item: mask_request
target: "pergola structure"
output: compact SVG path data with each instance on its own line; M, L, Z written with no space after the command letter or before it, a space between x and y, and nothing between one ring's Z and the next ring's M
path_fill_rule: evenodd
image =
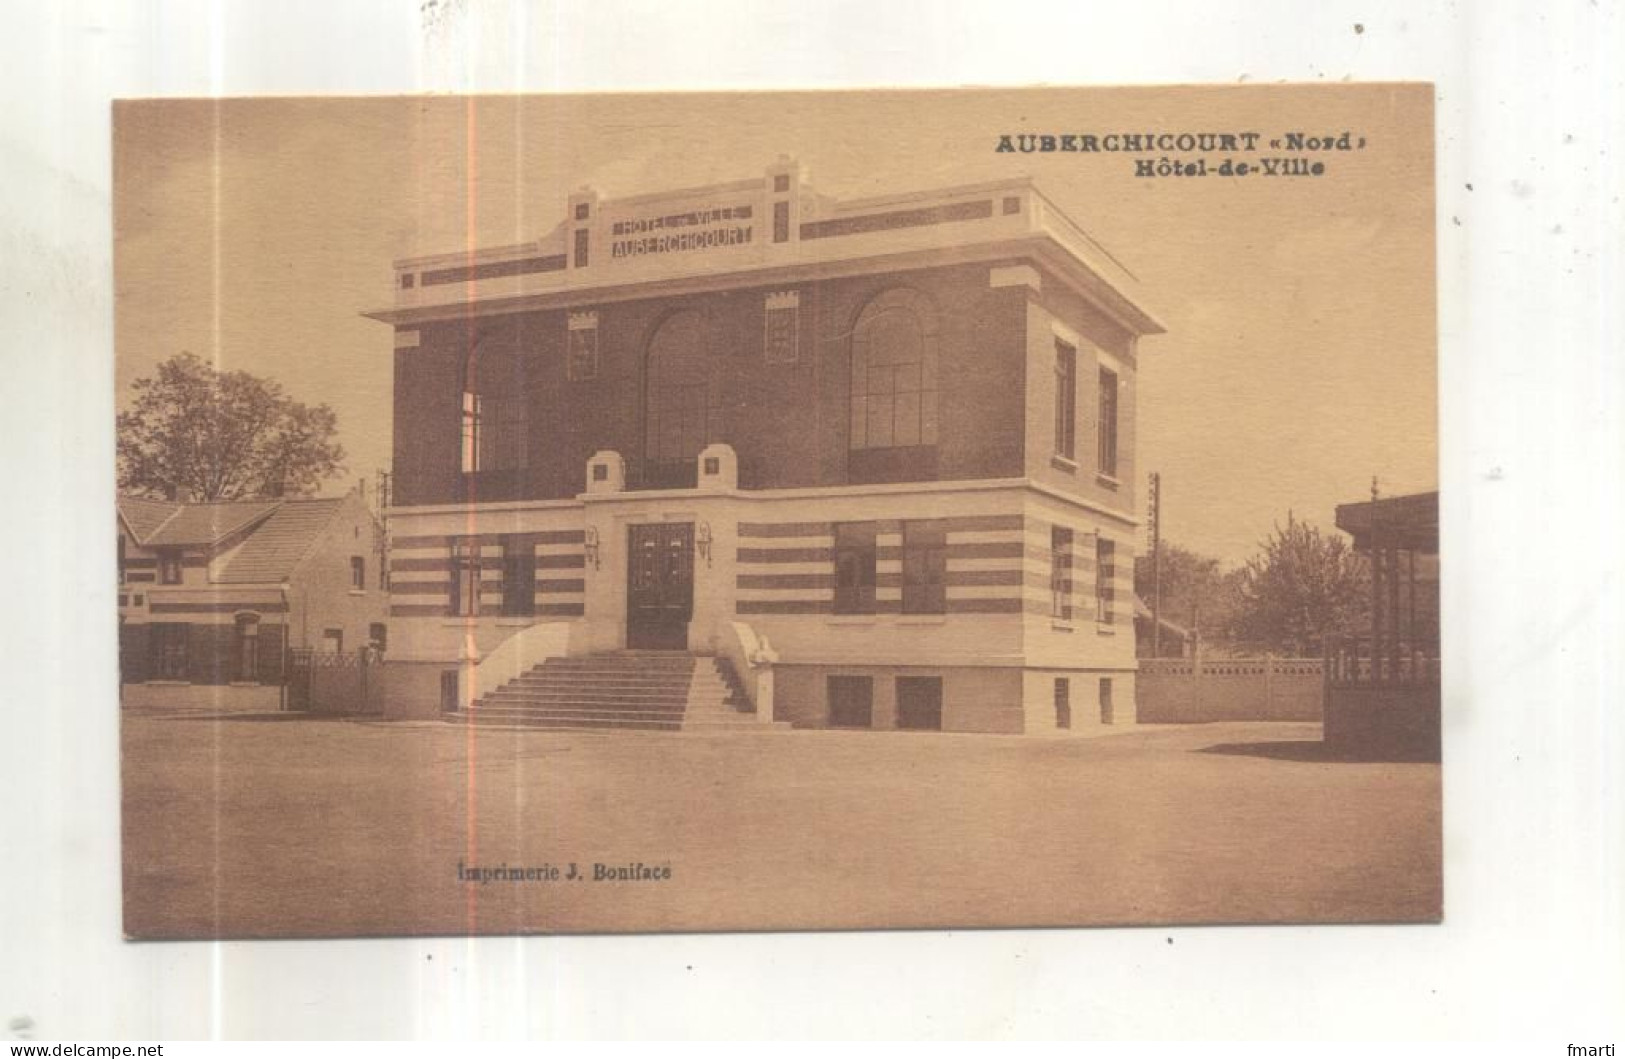
M1440 699L1438 541L1438 492L1428 492L1340 505L1335 513L1338 527L1352 536L1356 549L1368 555L1371 567L1371 623L1369 635L1335 644L1327 659L1326 742L1349 745L1384 746L1437 755Z

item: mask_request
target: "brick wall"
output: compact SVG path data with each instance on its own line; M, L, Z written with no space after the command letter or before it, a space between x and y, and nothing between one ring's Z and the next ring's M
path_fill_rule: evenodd
M578 381L566 377L567 314L561 310L419 325L415 346L395 352L395 504L400 505L572 497L583 490L585 461L598 449L612 449L634 459L642 455L645 354L658 329L674 312L698 308L705 318L712 362L709 397L712 440L728 441L740 455L741 484L749 489L836 485L849 482L851 329L867 302L898 285L919 291L935 316L941 428L934 469L918 477L952 479L1019 476L1022 472L1026 302L1022 291L989 287L987 265L977 265L591 306L598 312L598 363L595 377ZM525 392L529 455L524 468L464 475L461 469L461 393L470 370L476 381L498 379ZM793 362L769 362L765 354L765 297L782 289L799 292L797 357Z

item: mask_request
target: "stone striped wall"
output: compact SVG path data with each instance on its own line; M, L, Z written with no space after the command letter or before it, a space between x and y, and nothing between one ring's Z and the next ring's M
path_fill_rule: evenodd
M1052 612L1051 521L1015 515L952 516L938 520L946 527L946 613L1025 613L1049 617ZM828 614L834 611L835 522L740 523L736 576L738 615ZM870 521L876 530L876 613L901 613L903 590L903 519ZM1075 622L1095 621L1095 541L1093 527L1072 526L1073 541L1065 576ZM1112 580L1113 624L1132 622L1132 554L1126 541L1118 542Z
M503 594L504 542L532 548L535 555L534 617L538 619L582 616L584 604L585 535L580 529L507 534L397 536L391 543L390 576L391 617L426 617L453 615L452 590L457 542L478 548L480 574L479 615L494 616L502 614Z

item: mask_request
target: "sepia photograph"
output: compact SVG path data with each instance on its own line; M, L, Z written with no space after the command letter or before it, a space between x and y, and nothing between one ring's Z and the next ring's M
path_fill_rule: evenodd
M131 940L1257 924L1440 923L1444 907L1433 85L1370 83L1109 88L118 100L112 115L123 933Z

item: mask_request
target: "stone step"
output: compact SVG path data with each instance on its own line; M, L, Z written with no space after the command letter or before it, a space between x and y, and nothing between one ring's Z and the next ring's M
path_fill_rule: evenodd
M516 681L493 690L491 694L502 692L524 692L529 695L589 695L594 698L689 698L687 685L669 685L665 687L618 687L612 684L554 684L544 681L526 685Z
M645 718L656 720L681 720L685 714L682 709L614 708L591 704L564 703L550 704L523 704L503 702L480 702L474 708L473 713L486 712L499 712L507 714L546 715L575 715L630 719Z
M741 698L742 692L725 659L676 653L622 653L551 659L486 694L470 712L446 717L452 722L537 728L603 730L714 731L775 730L789 726L763 723Z
M588 699L565 696L546 698L527 697L512 695L495 695L487 697L483 701L514 708L546 708L566 706L574 708L630 710L646 710L683 713L689 704L682 699L660 700L624 700Z
M680 732L683 727L682 719L660 720L614 718L598 716L566 717L492 713L474 713L463 719L461 723L477 726L503 726L539 729L623 731L659 731Z
M550 659L540 664L546 669L561 669L630 670L653 672L692 671L696 663L692 660L617 659L611 656L585 656L579 657Z
M643 719L680 722L688 715L682 710L610 709L590 705L565 703L544 706L534 705L521 705L499 702L478 704L475 711L499 712L512 715L539 716L561 715L601 717L608 719Z
M603 689L632 692L642 690L662 691L671 690L685 692L692 686L689 680L667 681L647 681L604 678L562 678L544 675L528 675L509 682L514 685L531 687L552 686L588 689Z

